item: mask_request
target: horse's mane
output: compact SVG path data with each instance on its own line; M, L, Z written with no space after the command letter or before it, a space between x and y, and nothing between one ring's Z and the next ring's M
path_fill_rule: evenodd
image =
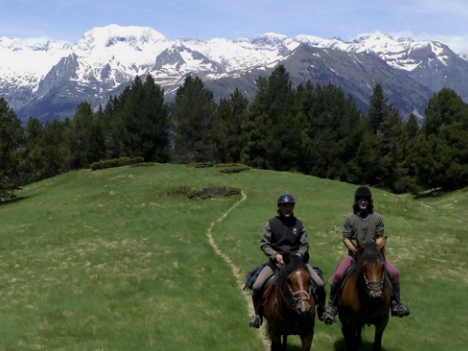
M380 251L377 245L374 241L370 241L372 242L367 242L363 247L358 248L356 267L357 273L359 277L363 271L364 267L363 263L366 262L373 263L377 263L379 259L385 260L385 255L384 248Z
M291 256L288 263L284 263L280 268L278 272L277 283L277 285L281 288L286 286L288 282L287 281L289 275L293 272L300 269L304 269L307 271L309 270L304 262L302 257L296 255L292 255L294 256Z

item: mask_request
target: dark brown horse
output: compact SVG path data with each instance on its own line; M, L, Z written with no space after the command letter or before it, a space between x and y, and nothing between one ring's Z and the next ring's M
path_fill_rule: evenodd
M271 351L287 350L287 339L288 335L300 335L302 342L302 351L309 351L313 340L315 320L315 303L312 293L312 285L310 282L310 275L306 264L308 259L308 254L302 258L296 255L291 256L287 255L283 255L284 264L279 269L276 282L272 289L264 310L264 315L268 322L268 331L271 341ZM283 346L281 343L281 337L283 337Z
M344 284L339 303L339 315L342 325L342 329L345 340L347 351L353 351L357 350L361 343L361 336L362 330L365 324L375 326L375 337L373 345L373 351L380 351L382 348L381 342L383 333L389 320L389 312L391 304L391 289L385 271L384 265L385 261L384 248L386 241L385 237L383 243L379 246L374 242L367 243L363 245L360 244L355 259L354 267Z

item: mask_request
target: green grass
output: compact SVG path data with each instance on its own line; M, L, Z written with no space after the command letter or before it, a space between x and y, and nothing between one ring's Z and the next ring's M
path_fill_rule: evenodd
M355 185L294 174L253 170L238 174L222 175L214 168L198 169L175 165L156 165L151 167L109 169L93 172L86 170L66 174L24 187L18 200L0 205L0 350L90 350L94 351L139 350L263 350L262 345L255 332L247 327L247 308L230 269L224 261L216 256L205 237L208 227L237 201L239 197L208 200L190 200L182 196L164 196L167 190L179 186L198 188L213 186L228 186L242 188L249 198L230 213L226 219L213 227L213 236L220 247L244 273L267 260L258 246L265 221L275 214L276 199L282 192L292 193L297 199L296 215L304 221L309 234L312 262L322 268L327 279L345 253L340 234L333 231L333 226L342 227L344 217L350 211ZM408 350L465 350L468 343L466 310L468 295L468 254L467 229L468 192L461 191L439 197L416 199L408 195L394 195L373 188L376 210L383 215L388 239L387 256L400 271L402 282L402 297L411 309L412 315L405 319L392 318L384 335L383 345L387 351ZM339 324L329 327L317 323L313 350L341 350L342 338ZM363 336L366 341L372 341L373 328L367 328ZM291 338L292 345L299 345L299 338Z

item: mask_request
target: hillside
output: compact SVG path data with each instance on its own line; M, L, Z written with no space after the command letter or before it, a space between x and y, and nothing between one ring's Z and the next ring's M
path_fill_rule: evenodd
M0 266L0 301L2 320L0 327L0 350L239 350L262 350L263 346L255 332L247 327L248 312L229 266L215 254L206 237L209 226L237 201L239 197L192 200L182 196L168 196L167 191L176 186L202 187L223 185L241 188L248 197L221 222L214 225L212 234L219 247L244 273L266 260L258 246L265 221L274 214L277 195L286 192L294 194L297 201L296 215L304 221L309 234L312 262L322 268L327 279L345 252L340 235L332 230L334 226L342 227L344 216L350 211L355 185L284 172L253 170L234 175L220 175L215 168L197 169L168 164L137 168L126 167L93 172L86 170L69 173L26 186L16 201L0 204L1 227ZM400 271L402 279L402 298L412 311L412 316L403 320L392 318L384 335L383 345L386 350L465 350L468 339L465 328L468 318L462 311L466 305L468 249L467 226L468 192L461 191L438 197L414 198L408 195L395 195L373 188L376 210L383 215L388 241L387 256ZM329 328L318 322L313 346L314 350L343 350L340 324ZM373 328L366 328L364 341L370 341ZM299 339L291 338L297 346Z

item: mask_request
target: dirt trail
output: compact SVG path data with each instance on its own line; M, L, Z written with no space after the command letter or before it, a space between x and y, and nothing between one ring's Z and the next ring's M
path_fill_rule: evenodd
M247 199L247 195L242 191L242 198L237 202L225 213L221 217L211 224L207 232L208 241L213 248L216 254L222 258L229 265L236 280L237 285L244 297L248 308L249 314L245 321L245 327L248 327L247 323L248 319L254 312L250 293L246 291L242 291L245 283L245 277L242 276L240 270L234 263L231 258L221 251L214 239L212 234L212 230L215 225L225 219L231 211ZM266 333L265 327L262 327L259 331L258 335L262 341L265 351L270 350L270 343Z

